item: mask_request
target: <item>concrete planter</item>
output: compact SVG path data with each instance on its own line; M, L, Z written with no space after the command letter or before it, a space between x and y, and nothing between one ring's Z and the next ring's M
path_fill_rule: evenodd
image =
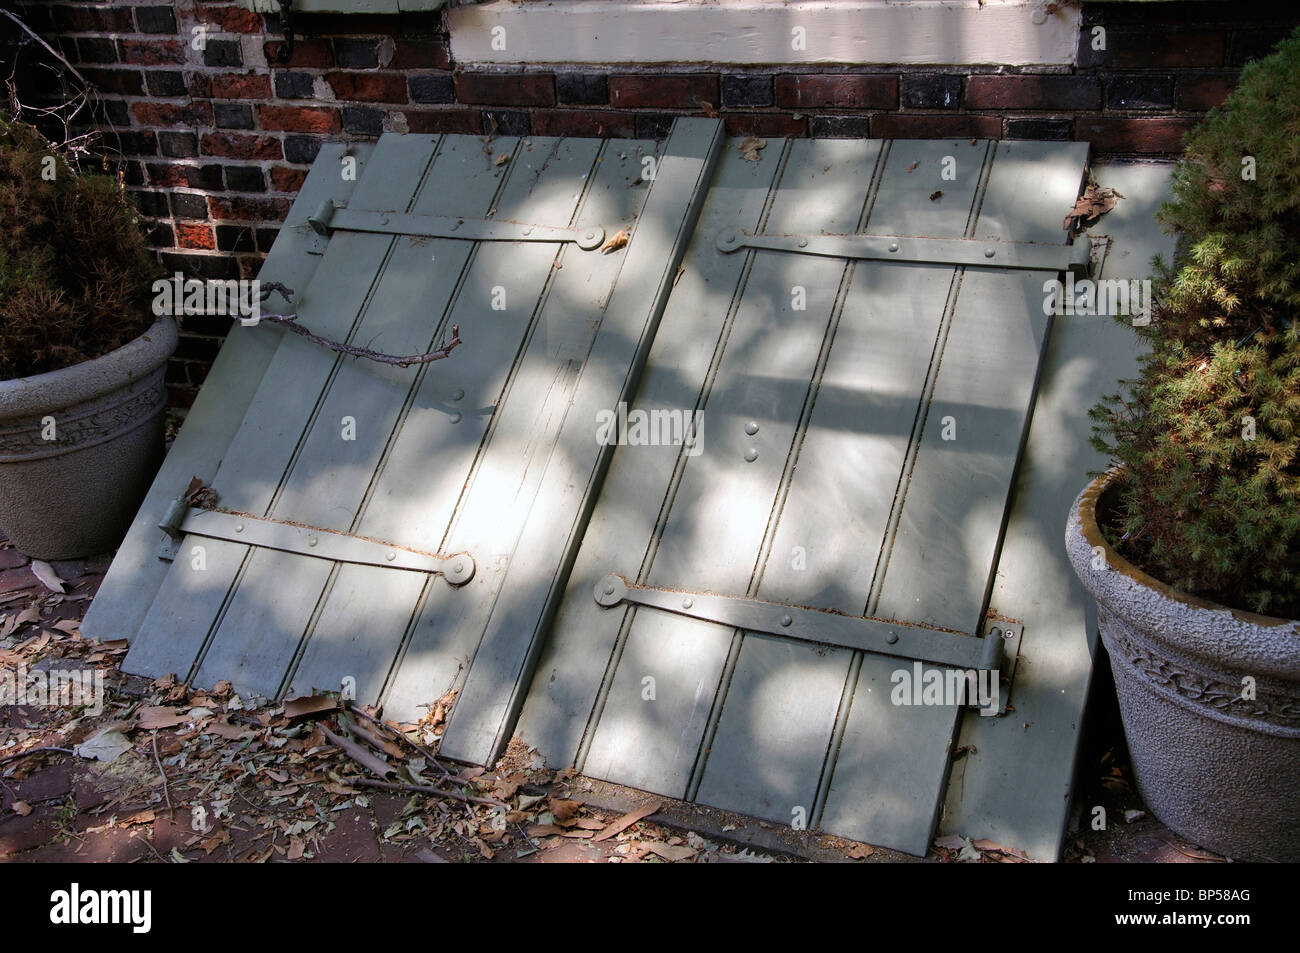
M1098 526L1098 509L1105 520L1110 473L1091 483L1074 502L1066 532L1066 546L1074 570L1096 600L1101 638L1108 650L1137 785L1142 798L1161 821L1191 841L1236 859L1300 861L1300 622L1267 617L1231 609L1179 593L1133 566L1109 547ZM1254 697L1242 697L1249 678L1254 680Z
M47 560L84 556L110 551L121 541L155 473L163 451L164 370L179 337L173 320L162 317L137 339L105 356L54 372L0 382L0 527L18 549L33 557Z

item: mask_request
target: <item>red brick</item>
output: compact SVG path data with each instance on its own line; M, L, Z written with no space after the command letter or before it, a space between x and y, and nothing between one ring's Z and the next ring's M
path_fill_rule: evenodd
M549 74L458 73L454 79L457 100L462 103L527 106L545 106L554 104L554 77Z
M395 73L379 73L331 72L326 74L326 79L338 100L389 103L404 103L408 102L406 81L402 75Z
M259 136L234 133L209 133L202 136L200 150L202 154L229 158L250 159L283 159L282 143L279 139L271 136Z
M635 123L633 114L621 111L599 110L540 110L533 114L531 127L534 134L545 136L614 137L635 138Z
M295 39L292 55L287 64L280 64L277 55L281 41L271 41L264 43L264 51L269 63L274 64L276 68L300 68L304 67L319 68L327 68L333 65L332 49L328 40L316 39L305 39L300 37Z
M178 104L158 102L137 102L132 105L132 112L137 122L142 125L163 127L170 126L211 126L213 122L212 108L209 102L192 102L188 104Z
M184 167L179 165L148 163L148 176L151 185L169 187L183 187L188 186L188 179Z
M264 33L265 25L261 15L236 6L213 7L200 5L198 12L199 22L216 25L220 32L237 33Z
M396 40L393 58L387 67L394 70L431 69L446 70L451 68L451 60L446 39L441 37L432 39L412 40Z
M215 241L213 229L210 225L199 223L182 223L178 222L175 227L175 243L177 247L193 249L215 250Z
M1238 78L1236 74L1224 75L1193 75L1181 75L1177 81L1177 107L1182 110L1204 111L1219 106L1235 87Z
M749 113L739 112L723 114L725 131L728 136L789 137L801 137L807 135L807 118L796 119L792 116L778 113Z
M217 99L271 99L271 82L269 76L254 74L227 74L211 75L211 97Z
M55 28L61 33L94 32L134 32L131 12L130 8L116 7L105 8L58 6L53 8Z
M718 76L712 75L637 75L610 76L608 82L611 103L616 106L636 108L675 108L698 109L703 101L716 106L720 100Z
M289 200L280 198L257 198L242 196L214 196L209 199L213 219L224 220L241 220L261 222L279 222L283 220L291 204Z
M966 84L965 105L972 109L1060 110L1065 109L1095 110L1101 107L1101 91L1099 82L1095 77L1068 75L974 75L969 77Z
M405 111L407 121L409 131L413 133L430 134L482 134L482 112L476 109L435 109L431 110Z
M143 95L144 90L142 74L139 70L98 69L82 67L80 72L89 82L103 92L109 92L121 95Z
M266 130L327 134L339 132L342 127L340 111L334 108L262 105L258 107L258 116L261 127Z
M238 261L241 277L246 280L251 280L257 278L265 258L260 256L239 256Z
M874 137L907 139L980 138L1001 138L1001 119L995 116L936 114L919 115L879 114L871 119L871 132Z
M142 65L183 64L185 60L185 48L179 40L171 39L162 39L140 40L124 39L119 41L119 55L121 62Z
M301 188L307 175L304 170L281 166L271 168L270 173L271 188L275 191L293 193L297 193Z
M1222 31L1148 31L1112 30L1108 33L1107 44L1110 55L1108 65L1121 68L1163 68L1176 67L1205 68L1222 66L1224 61L1225 35Z
M1183 135L1196 124L1196 120L1169 118L1121 118L1090 117L1076 119L1074 139L1091 142L1095 150L1102 153L1169 154L1181 153Z
M786 74L775 77L775 101L778 106L790 108L854 107L861 108L896 108L898 104L898 78L892 75L874 74Z

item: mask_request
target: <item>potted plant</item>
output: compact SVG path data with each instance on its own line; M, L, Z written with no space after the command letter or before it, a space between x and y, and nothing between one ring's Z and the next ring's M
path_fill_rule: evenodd
M106 552L120 542L163 454L164 366L178 340L173 320L153 317L149 308L151 282L160 269L144 243L134 210L115 178L78 172L33 126L0 116L0 528L22 552L48 560Z
M1300 104L1293 91L1300 74L1300 29L1267 58L1248 64L1234 93L1189 134L1160 220L1180 237L1172 268L1157 261L1151 326L1137 329L1150 344L1137 379L1093 408L1094 445L1116 463L1081 493L1070 514L1065 540L1073 568L1096 601L1101 638L1109 654L1138 790L1155 815L1172 829L1205 847L1242 859L1300 861L1300 598L1300 180Z

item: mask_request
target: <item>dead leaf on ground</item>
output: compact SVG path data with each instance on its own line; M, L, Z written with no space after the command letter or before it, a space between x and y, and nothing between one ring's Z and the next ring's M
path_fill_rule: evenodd
M509 156L505 152L500 154L496 155L492 161L494 166L500 166L504 164L509 160Z
M137 727L146 730L156 730L179 726L194 719L186 712L181 712L166 706L143 707L138 714Z
M1064 219L1063 228L1072 235L1095 222L1102 215L1114 208L1118 199L1125 197L1113 188L1099 187L1090 181L1087 187L1074 206Z
M337 697L330 695L315 695L313 696L302 696L284 701L284 708L285 714L290 720L332 712L340 708L340 702Z
M968 842L966 838L955 834L950 834L935 839L933 843L937 847L949 850L959 850L966 846Z
M607 239L605 243L601 248L602 253L607 254L622 248L628 244L630 237L626 229L620 229Z
M15 800L11 806L14 813L24 817L28 815L32 812L32 808L27 802L20 800Z
M844 852L849 859L864 859L874 854L874 848L866 844L853 843Z
M743 160L748 161L755 162L759 161L760 157L759 153L767 144L767 140L764 138L749 136L739 143L737 147Z
M31 571L46 588L53 592L66 593L65 580L61 579L54 567L47 562L37 559L32 559L30 565Z
M112 762L133 747L131 741L125 737L119 729L104 729L85 742L76 746L74 750L77 756L88 759L106 762Z
M662 809L662 802L652 801L623 815L595 836L594 841L599 842L614 836L646 817Z
M720 115L717 109L709 102L701 100L699 103L700 107L704 112L707 117L717 119Z
M582 806L582 801L562 799L553 797L549 799L548 804L553 815L557 821L566 821L573 817Z
M684 845L671 845L657 841L652 841L644 844L649 851L670 862L683 861L696 855L696 850Z

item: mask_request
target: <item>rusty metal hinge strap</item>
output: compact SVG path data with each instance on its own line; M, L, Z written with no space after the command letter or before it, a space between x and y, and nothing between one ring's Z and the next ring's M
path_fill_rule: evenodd
M1030 270L1073 273L1077 276L1086 275L1090 264L1091 247L1089 241L1077 241L1071 245L1004 241L995 239L946 239L910 236L880 235L807 234L791 235L750 234L742 230L729 230L719 234L715 246L723 253L732 253L743 248L773 250L826 257Z
M159 526L175 544L187 535L217 539L334 561L429 573L440 575L452 586L462 586L474 576L475 562L467 552L448 555L426 553L385 542L295 523L253 517L243 514L188 506L183 500L176 500Z
M306 222L316 233L325 237L338 230L396 235L488 241L553 242L572 242L584 250L594 250L604 244L605 232L601 226L578 229L564 227L449 216L356 210L338 207L327 198Z
M623 603L657 609L737 628L817 644L829 645L972 670L1002 670L1008 679L1022 633L1020 624L988 620L982 637L894 621L844 615L831 611L753 599L641 586L628 583L621 575L609 574L597 583L594 593L596 602L607 609Z

